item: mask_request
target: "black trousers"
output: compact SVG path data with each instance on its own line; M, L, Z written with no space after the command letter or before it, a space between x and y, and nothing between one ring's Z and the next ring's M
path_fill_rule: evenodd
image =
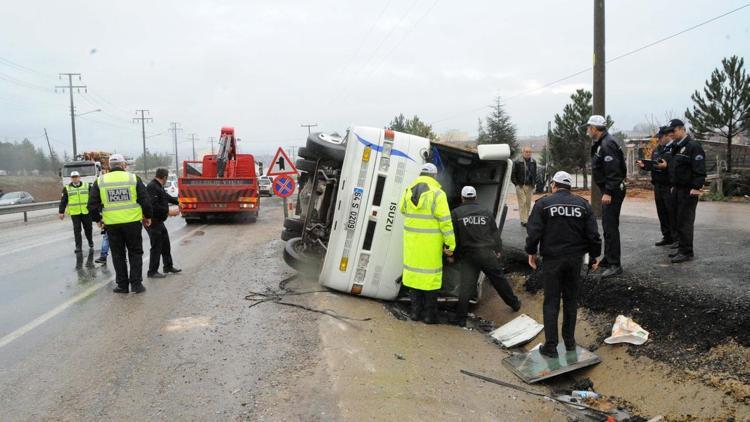
M163 268L171 268L173 265L171 254L171 248L168 230L163 222L152 223L152 225L146 229L150 239L150 257L148 273L151 274L155 273L159 270L160 258L163 263Z
M504 274L503 268L500 264L494 252L490 249L464 249L459 258L461 277L461 282L459 290L459 298L457 306L457 318L463 318L467 317L470 298L474 294L480 272L484 273L498 294L507 305L512 307L517 306L519 301L513 291Z
M678 252L687 255L693 255L694 222L696 214L696 210L698 202L698 196L694 196L690 195L690 188L676 187L673 190L676 206L676 228L678 236L679 246Z
M575 329L580 275L583 259L582 255L561 258L545 258L542 264L544 287L543 315L545 338L545 347L549 349L557 348L558 341L558 317L561 298L563 310L562 337L567 346L575 344Z
M436 315L437 309L437 301L439 290L427 291L418 289L410 288L409 291L412 313L420 315L424 312L433 317Z
M107 231L113 263L115 269L117 286L125 288L130 284L135 285L142 283L142 257L143 253L142 240L142 226L141 222L133 222L129 223L111 225L107 226ZM130 263L130 270L128 274L128 259Z
M602 205L602 227L604 234L604 260L606 265L617 266L621 264L621 251L619 227L619 222L620 214L625 195L625 190L617 190L612 195L612 202L608 205Z
M659 218L661 232L664 239L671 241L676 241L677 239L675 219L675 208L673 204L673 200L670 187L668 185L658 184L654 184L654 195L658 218Z
M93 245L92 234L92 220L90 214L81 214L77 215L71 215L71 219L73 224L73 228L76 250L82 250L82 239L81 234L82 228L88 241L89 245Z

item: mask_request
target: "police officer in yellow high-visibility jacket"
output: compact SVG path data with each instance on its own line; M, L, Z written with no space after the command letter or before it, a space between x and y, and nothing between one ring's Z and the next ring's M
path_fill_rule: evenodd
M99 177L92 187L92 194L89 199L88 207L93 219L99 226L106 225L116 276L117 287L112 291L116 293L140 293L144 291L142 272L142 225L150 226L151 207L145 187L139 177L126 171L127 163L121 154L113 154L109 159L110 172ZM130 264L130 271L128 275L128 260Z
M59 219L63 220L66 212L72 219L75 243L75 254L82 253L82 242L81 231L83 230L88 241L89 249L94 247L92 236L92 221L87 208L89 197L90 184L86 182L81 182L79 171L74 171L70 173L71 183L63 187L62 194L59 206Z
M421 174L405 192L400 203L400 210L404 217L403 248L403 266L402 284L410 289L411 309L410 318L415 321L422 319L422 314L425 310L424 322L428 324L437 323L437 294L442 285L443 253L451 257L456 245L450 211L445 193L436 179L437 167L429 162L422 167Z

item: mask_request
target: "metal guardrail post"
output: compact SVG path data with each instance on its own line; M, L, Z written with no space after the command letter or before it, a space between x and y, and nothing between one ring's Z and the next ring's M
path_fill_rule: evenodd
M17 213L23 213L24 217L24 222L28 222L28 212L39 210L54 208L58 207L61 201L57 200L55 201L39 202L28 204L15 205L5 206L0 206L0 215L12 214Z

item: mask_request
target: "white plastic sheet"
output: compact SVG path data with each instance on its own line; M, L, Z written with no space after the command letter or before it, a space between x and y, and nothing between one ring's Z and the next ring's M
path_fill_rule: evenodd
M648 340L649 332L644 329L630 318L623 315L618 315L612 329L612 335L603 341L608 344L627 343L637 345L642 345Z
M529 341L542 331L544 326L525 314L524 313L500 327L490 333L491 337L501 343L504 347L509 348Z

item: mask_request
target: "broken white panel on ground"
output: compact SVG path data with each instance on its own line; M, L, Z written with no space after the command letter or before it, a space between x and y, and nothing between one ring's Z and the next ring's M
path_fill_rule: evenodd
M648 340L649 332L644 329L630 318L626 317L623 315L618 315L612 329L612 335L603 341L608 344L627 343L637 345L642 345Z
M509 348L530 341L543 330L543 325L539 323L532 318L525 314L524 313L500 327L490 333L491 337L501 343L504 347Z

